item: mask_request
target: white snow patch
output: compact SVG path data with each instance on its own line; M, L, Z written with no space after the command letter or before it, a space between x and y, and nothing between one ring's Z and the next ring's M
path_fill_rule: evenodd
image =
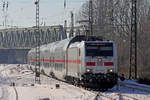
M86 90L86 92L78 91L74 89L69 88L64 85L61 85L59 89L55 89L57 88L53 85L36 85L32 87L16 87L17 91L19 95L19 100L37 100L41 98L50 98L50 100L85 100L83 99L88 100L93 100L93 99L95 95L87 92Z

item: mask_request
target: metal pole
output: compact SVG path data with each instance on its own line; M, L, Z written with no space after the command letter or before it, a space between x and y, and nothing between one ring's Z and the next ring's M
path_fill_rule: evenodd
M67 20L65 20L64 23L64 31L66 35L67 32Z
M40 35L39 22L39 0L37 0L35 1L36 9L36 45L37 43L36 48L36 60L35 73L35 83L39 83L40 85Z
M71 32L70 37L73 37L74 35L74 15L72 11L71 12Z
M7 26L7 20L8 14L7 16L8 8L9 5L7 0L7 2L3 1L3 7L2 11L3 9L4 20L3 25L5 28L6 30Z
M89 3L89 29L90 31L89 35L92 36L93 34L93 4L92 0L90 0Z
M132 7L131 22L131 39L130 43L131 41L130 46L130 65L129 78L130 80L133 76L136 80L137 78L137 15L136 17L137 13L137 0L132 0Z

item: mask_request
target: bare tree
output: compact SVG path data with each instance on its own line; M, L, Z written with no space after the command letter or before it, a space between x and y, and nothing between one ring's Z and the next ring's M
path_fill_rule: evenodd
M131 23L131 0L92 0L93 2L93 8L94 30L94 34L97 35L101 35L107 39L109 39L115 41L118 47L119 63L119 72L127 75L129 71L128 72L129 66L129 50L130 43ZM150 70L150 62L148 61L150 57L150 49L149 45L150 41L150 32L149 28L150 22L150 9L149 0L137 0L137 10L138 34L137 38L138 42L138 74L140 75L145 72L147 68L148 69ZM81 19L88 19L88 5L89 5L87 1L82 7L79 13L80 17L77 18Z

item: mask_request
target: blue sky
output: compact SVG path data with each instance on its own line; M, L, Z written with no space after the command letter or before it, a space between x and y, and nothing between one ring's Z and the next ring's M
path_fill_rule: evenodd
M70 11L73 11L75 14L81 6L86 0L66 0L66 5L67 3L66 9L64 9L64 0L40 0L40 22L42 25L42 20L46 22L46 26L53 25L63 24L65 18L66 19L67 19L69 23L70 19ZM9 3L9 7L7 13L7 24L15 26L26 27L34 26L35 24L35 9L34 0L0 0L0 25L2 25L3 24L4 16L2 9L3 9L3 5L2 1L8 1Z

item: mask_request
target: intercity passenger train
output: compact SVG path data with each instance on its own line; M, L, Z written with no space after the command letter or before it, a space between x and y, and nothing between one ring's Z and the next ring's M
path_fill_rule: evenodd
M76 36L74 37L65 39L65 40L58 41L44 45L43 44L40 48L40 59L37 60L40 61L41 71L47 75L49 75L61 80L65 81L70 82L73 84L81 85L89 87L100 88L107 88L105 89L112 88L117 82L117 50L115 45L114 42L110 41L104 41L100 38L95 36ZM33 70L36 63L36 52L35 48L34 48L29 51L28 56L28 62L31 66Z

